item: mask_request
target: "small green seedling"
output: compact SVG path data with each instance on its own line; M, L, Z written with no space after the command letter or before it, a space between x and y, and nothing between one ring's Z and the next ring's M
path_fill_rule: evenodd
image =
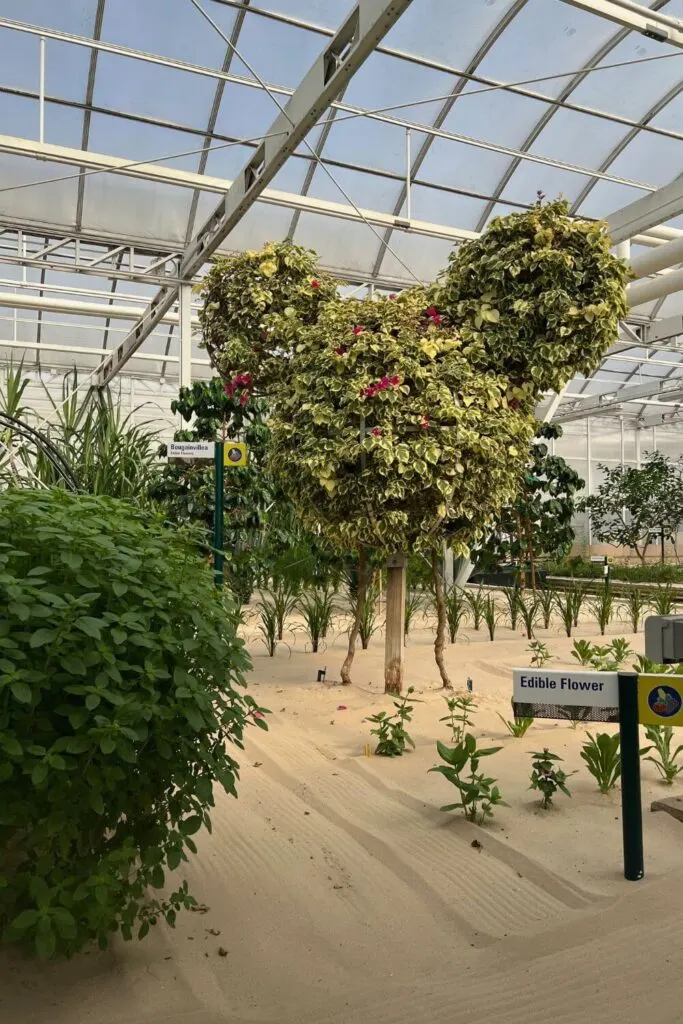
M565 773L562 769L557 767L557 763L563 760L560 756L544 748L542 752L532 752L532 770L530 778L530 789L539 790L542 796L542 809L548 809L552 805L554 796L558 790L570 798L571 794L566 784L567 778L576 772Z
M497 712L498 716L506 727L509 732L514 738L522 738L534 722L534 718L514 715L512 720L506 720L503 715ZM514 700L513 703L513 712L514 710Z
M419 702L415 697L408 703L410 696L414 691L414 687L409 687L405 695L393 701L395 713L391 715L383 711L368 717L367 721L374 723L378 727L371 730L371 734L378 737L378 742L374 754L378 756L393 757L402 756L405 752L407 744L415 750L415 743L405 728L405 723L411 721L414 703Z
M644 759L655 765L665 784L671 785L679 773L683 770L683 766L676 763L679 755L683 749L683 745L679 745L672 753L671 747L673 736L673 728L669 726L650 725L646 727L646 736L652 745L641 749L640 754L645 755L654 749L658 756L649 756Z
M631 653L630 643L624 638L616 638L608 644L597 645L585 639L575 640L572 651L572 656L583 666L589 667L597 671L616 671Z
M588 740L582 747L581 756L587 766L589 772L595 778L600 792L607 793L614 788L621 774L620 741L619 734L598 733L595 737L587 732Z
M476 707L476 703L474 698L466 695L444 697L449 713L438 720L442 722L447 722L451 730L452 736L452 742L456 745L461 742L467 729L471 724L471 716Z
M546 644L539 640L532 640L529 644L527 648L531 655L530 659L532 666L541 668L551 661L553 657Z
M446 764L433 767L428 771L440 773L459 790L460 800L442 807L442 811L462 809L467 820L481 825L486 818L493 816L493 808L497 805L505 803L494 778L486 776L478 771L480 758L493 755L501 749L500 747L478 749L475 737L470 733L466 733L461 742L451 749L437 740L437 751Z

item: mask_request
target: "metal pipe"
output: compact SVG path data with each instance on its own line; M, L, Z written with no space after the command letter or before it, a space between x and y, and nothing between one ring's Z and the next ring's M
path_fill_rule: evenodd
M683 268L656 277L637 281L628 285L626 289L626 296L630 307L634 308L646 303L666 296L683 289Z
M643 278L679 264L683 261L683 238L677 238L647 252L634 257L631 261L631 268L637 279ZM620 243L619 248L628 243Z
M32 309L47 311L71 313L77 315L127 320L137 320L141 314L141 310L136 307L94 303L44 296L35 296L22 293L0 293L0 307ZM163 318L163 323L179 324L179 313L168 312ZM199 323L198 317L193 317L192 322Z
M45 113L45 71L46 41L45 37L41 36L39 42L39 140L42 145L44 143Z
M406 216L409 221L412 219L412 212L411 179L412 171L411 148L411 129L407 127L405 135L406 145L405 144L406 156Z
M637 14L645 18L652 23L658 23L682 31L683 29L683 22L679 19L658 11L654 11L642 4L637 3L632 0L609 0L612 4Z

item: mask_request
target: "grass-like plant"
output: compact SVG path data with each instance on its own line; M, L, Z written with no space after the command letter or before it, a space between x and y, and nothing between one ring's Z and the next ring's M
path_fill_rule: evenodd
M446 613L450 643L455 643L461 625L467 616L467 602L462 590L456 586L452 586L445 595Z
M423 594L418 590L413 590L406 593L404 611L404 645L406 644L412 623L422 606Z
M497 712L497 714L511 735L516 738L522 738L534 722L534 717L520 716L514 715L512 720L505 719L503 715ZM514 711L514 700L513 703L513 713Z
M577 607L579 600L578 591L571 589L556 594L556 606L564 627L567 637L571 637L573 629L575 625L575 618L578 614Z
M378 737L378 742L374 753L378 756L393 757L402 756L405 752L407 746L415 749L415 743L405 727L405 723L411 721L414 704L420 701L411 697L414 691L414 687L409 687L405 694L393 701L395 710L393 714L382 711L368 717L367 721L375 724L376 728L371 730L371 734Z
M489 595L485 599L482 616L487 628L490 640L493 642L495 638L495 632L500 616L494 600L493 596Z
M359 634L361 641L362 649L367 651L370 640L379 627L377 620L377 613L378 589L376 584L373 583L367 586L366 594L359 621ZM353 612L355 617L355 606L354 604ZM358 601L358 595L354 600Z
M262 596L257 605L257 609L259 620L257 626L258 633L260 634L259 638L266 648L269 657L274 657L278 643L278 613L272 598Z
M536 595L538 603L538 607L542 620L544 630L550 630L553 612L555 608L555 591L547 587L542 587L537 590Z
M473 628L477 631L480 629L484 615L486 604L486 594L482 586L465 590L465 597L469 607L472 617Z
M615 601L614 594L610 586L606 584L600 590L597 596L590 601L590 607L600 630L601 635L605 635L607 627L611 622L614 616L615 610Z
M566 773L556 765L564 759L552 752L548 748L544 748L542 752L532 752L532 769L529 788L540 792L542 797L542 809L549 809L552 805L555 794L559 791L570 798L571 794L566 784L567 778L576 772Z
M320 587L303 593L297 600L297 606L304 619L304 630L308 637L313 654L318 652L321 641L325 639L331 625L334 613L334 592L332 588L326 587Z
M451 741L456 745L460 743L467 730L472 723L472 715L476 707L475 699L467 695L444 696L448 710L448 714L440 718L439 722L446 722L451 730Z
M575 628L579 626L579 619L582 607L589 597L589 587L584 583L574 581L572 586L573 596L573 624Z
M479 763L482 758L490 756L499 751L501 747L485 748L478 748L475 737L470 733L466 733L461 742L450 748L437 740L437 751L445 764L433 767L429 771L441 774L458 789L460 797L458 801L441 807L442 811L462 809L468 821L480 824L493 815L493 809L496 805L505 804L495 778L489 777L479 771Z
M520 594L519 587L516 583L514 587L508 587L503 589L503 594L507 605L510 628L516 632L519 615L519 606Z
M527 637L529 640L533 639L535 626L539 609L539 603L537 597L533 594L525 598L520 595L519 600L519 613L522 619Z
M632 586L629 590L626 599L626 608L628 617L632 627L633 633L638 633L641 620L644 612L650 605L650 601L644 593L642 588L637 586Z
M581 751L581 757L584 761L590 774L594 777L601 793L607 793L614 788L621 774L620 741L619 734L598 733L594 736L587 732L588 740L583 745Z
M665 616L673 613L675 602L675 592L670 582L657 587L651 599L653 610L660 616Z
M287 619L296 608L298 596L298 588L291 582L284 580L275 580L268 594L275 610L277 631L277 639L282 641Z
M683 765L677 763L678 758L683 749L683 745L680 745L672 752L673 728L669 726L649 725L646 729L646 736L651 745L640 749L641 756L648 755L652 750L656 751L656 756L648 756L644 758L655 765L664 783L670 785L683 769Z

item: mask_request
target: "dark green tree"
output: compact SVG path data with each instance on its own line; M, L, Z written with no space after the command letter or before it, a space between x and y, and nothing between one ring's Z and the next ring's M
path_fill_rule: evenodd
M553 455L547 442L562 436L562 429L558 424L540 424L530 450L530 456L514 503L503 508L487 541L478 552L477 563L480 568L496 568L507 562L517 562L525 576L527 571L535 588L536 569L540 559L562 557L568 553L574 540L572 521L576 509L575 496L584 485L583 481L561 456Z
M659 538L675 543L678 526L683 520L683 468L680 460L671 460L660 452L651 452L646 454L642 467L618 466L599 466L604 475L596 493L583 500L580 507L588 513L594 534L599 541L633 549L643 565L650 543Z

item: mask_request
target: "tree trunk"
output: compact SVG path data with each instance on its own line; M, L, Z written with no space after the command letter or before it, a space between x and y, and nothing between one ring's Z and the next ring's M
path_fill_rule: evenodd
M387 567L387 580L385 628L385 693L398 694L402 693L404 669L404 637L406 576L405 557L401 555L391 559Z
M536 570L534 552L533 548L532 529L531 523L528 518L525 525L526 527L527 547L530 569L531 586L534 594L536 593Z
M355 653L358 636L367 593L366 564L365 548L359 546L359 576L356 607L353 624L349 635L348 650L341 669L341 681L344 686L352 683L350 672Z
M526 586L526 563L523 557L523 550L524 537L522 527L521 518L518 512L515 513L520 556L519 559L519 568L520 588L522 593L524 593Z
M440 674L443 688L452 689L452 684L447 673L444 660L444 653L447 631L447 618L444 586L439 564L439 556L437 552L432 553L432 576L434 585L437 614L437 627L434 648L436 661Z

